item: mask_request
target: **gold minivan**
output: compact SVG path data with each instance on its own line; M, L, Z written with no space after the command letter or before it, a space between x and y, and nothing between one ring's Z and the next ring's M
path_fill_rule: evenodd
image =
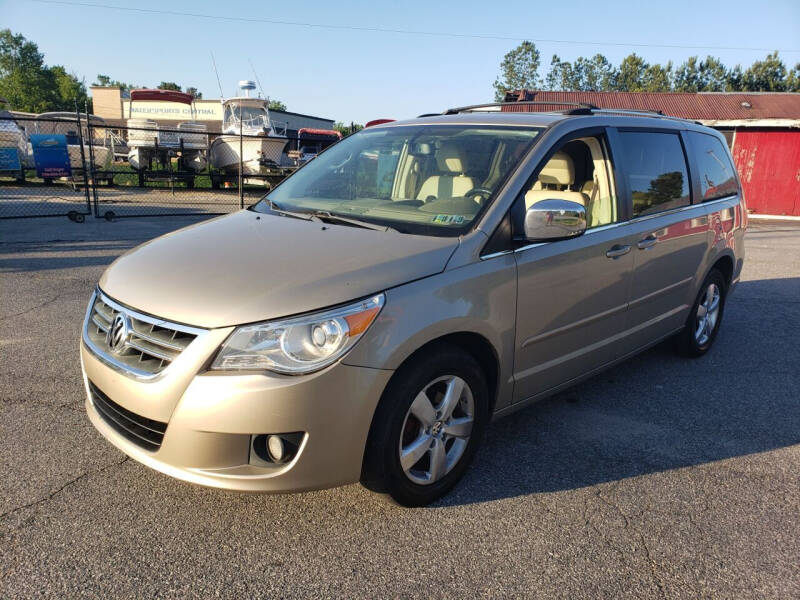
M450 490L469 467L489 419L509 414L669 338L688 357L707 353L718 333L726 301L741 273L747 215L739 181L722 134L692 122L651 114L578 107L547 113L503 112L489 105L370 127L330 147L248 209L173 232L122 255L104 273L90 301L82 334L81 357L89 418L102 435L132 458L174 477L202 485L251 492L302 491L358 482L409 507L428 504Z

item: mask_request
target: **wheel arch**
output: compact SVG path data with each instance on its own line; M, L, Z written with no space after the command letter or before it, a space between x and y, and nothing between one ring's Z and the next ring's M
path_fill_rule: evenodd
M732 282L734 271L734 260L731 254L726 253L716 258L716 259L702 279L705 279L712 270L716 269L721 272L727 286L729 289Z
M481 334L471 331L461 331L443 335L430 340L422 345L405 358L398 369L398 372L407 364L422 354L434 351L437 346L448 345L464 350L472 356L481 367L486 378L489 395L489 413L492 414L495 406L498 394L498 385L500 374L500 364L497 351L488 339Z
M427 353L436 352L437 348L446 347L454 347L467 352L473 357L482 369L486 378L489 395L489 418L491 418L499 394L500 360L496 349L486 337L474 331L455 331L427 340L404 358L387 383L373 413L365 449L365 454L362 458L362 476L361 481L368 489L381 493L386 492L380 486L376 487L377 483L375 476L377 466L375 462L366 455L366 451L372 444L372 440L375 430L375 419L386 409L384 401L386 394L396 379L404 376L404 371L411 363Z

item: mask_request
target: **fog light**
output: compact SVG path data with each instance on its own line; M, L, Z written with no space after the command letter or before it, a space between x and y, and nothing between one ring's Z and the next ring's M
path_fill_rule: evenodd
M269 455L273 462L282 463L285 457L285 448L284 443L280 436L276 435L270 435L267 439L267 448Z
M305 434L301 432L291 432L293 433L269 434L260 434L251 436L250 464L263 467L282 465L291 462L296 456Z

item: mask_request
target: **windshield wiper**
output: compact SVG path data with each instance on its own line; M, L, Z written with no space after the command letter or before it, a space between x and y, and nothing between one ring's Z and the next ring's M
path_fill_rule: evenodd
M379 231L396 231L395 229L389 226L376 224L371 222L347 217L322 210L317 210L309 214L324 221L332 222L336 222L348 225Z
M291 211L281 208L273 201L268 198L266 200L271 211L276 213L282 215L307 221L312 221L316 218L314 214L306 212L301 212Z

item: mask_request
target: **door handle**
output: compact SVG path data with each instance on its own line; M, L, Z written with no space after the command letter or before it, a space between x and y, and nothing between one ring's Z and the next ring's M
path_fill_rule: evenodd
M637 247L642 250L644 250L652 247L659 241L655 234L651 234L637 242Z
M616 259L630 252L632 247L629 245L614 245L605 253L608 258Z

